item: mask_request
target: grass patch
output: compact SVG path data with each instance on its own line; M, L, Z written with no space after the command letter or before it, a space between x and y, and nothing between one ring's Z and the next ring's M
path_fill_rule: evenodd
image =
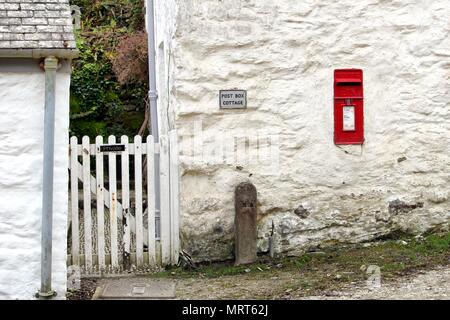
M298 257L288 257L271 260L263 256L258 263L247 266L235 266L230 262L202 264L196 270L186 270L180 267L171 267L160 273L151 276L158 277L184 278L197 276L211 278L226 276L261 274L273 274L279 271L327 271L346 270L350 272L355 272L361 269L361 266L376 265L388 274L427 266L447 264L450 251L450 233L429 235L421 239L413 238L404 238L400 240L390 240L374 243L367 247L359 245L348 248L326 250L320 254L308 254Z

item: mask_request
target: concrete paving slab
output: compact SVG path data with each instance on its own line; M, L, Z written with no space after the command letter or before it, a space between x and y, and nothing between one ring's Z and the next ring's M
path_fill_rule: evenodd
M104 279L94 295L93 299L96 300L168 300L176 298L176 289L174 281L166 280L142 278L124 278L122 279Z

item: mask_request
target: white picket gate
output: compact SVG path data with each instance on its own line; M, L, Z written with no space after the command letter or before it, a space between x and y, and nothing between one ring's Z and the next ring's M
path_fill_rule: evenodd
M105 143L100 136L96 138L95 144L91 144L88 137L82 137L82 144L78 144L77 137L71 137L69 149L70 190L68 264L82 267L87 272L98 270L106 272L119 272L125 270L138 270L161 265L177 264L179 252L178 207L178 170L177 159L178 155L175 131L166 136L162 136L159 144L155 144L152 136L148 136L144 144L140 136L134 137L134 141L130 143L127 136L122 136L119 142L111 135ZM154 183L154 152L160 152L161 208L160 216L155 215ZM118 172L120 176L120 181L117 176Z

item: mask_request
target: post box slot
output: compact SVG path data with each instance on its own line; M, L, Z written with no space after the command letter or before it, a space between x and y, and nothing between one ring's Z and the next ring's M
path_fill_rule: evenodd
M362 83L363 82L359 79L353 78L341 78L336 80L337 85L353 85L351 86L357 85L361 85Z
M361 82L337 82L337 86L360 86L361 84Z

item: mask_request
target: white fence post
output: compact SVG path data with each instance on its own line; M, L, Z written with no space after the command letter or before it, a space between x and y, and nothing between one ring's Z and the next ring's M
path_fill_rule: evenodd
M72 264L80 266L80 250L79 237L80 239L79 230L79 210L78 183L78 142L76 137L72 137L70 140L70 162L71 170L70 174L71 184L71 235L72 238L71 247Z
M111 250L111 263L113 268L118 268L119 264L118 255L118 233L117 200L117 194L116 171L116 154L112 152L108 154L109 166L109 184L110 206L110 232L111 240L110 244ZM116 139L113 135L108 138L108 144L116 144Z
M82 147L83 169L83 198L84 200L83 205L84 221L85 259L85 265L88 270L93 266L92 251L92 229L91 206L90 177L91 177L90 170L90 148L89 137L85 136L82 139Z
M160 172L161 194L161 234L160 238L161 248L161 261L164 266L170 264L171 252L171 242L170 231L171 227L170 216L170 187L169 164L169 149L168 140L167 136L160 136Z
M125 146L125 151L121 155L121 162L122 184L122 212L124 223L123 245L124 257L123 256L124 263L128 264L127 267L130 265L131 259L131 248L130 209L130 202L129 189L130 185L129 180L129 141L127 136L121 136L121 144Z
M147 181L148 213L148 245L149 265L156 265L156 260L155 221L155 206L154 181L154 140L152 136L148 136L146 141L147 145Z
M136 264L138 267L142 267L144 263L143 250L143 227L142 190L142 147L141 142L142 138L139 136L135 136L134 140L135 154L135 206L136 228Z
M178 138L176 130L171 130L169 133L170 175L170 198L171 228L170 232L171 238L171 263L174 265L178 264L180 243L179 236L179 182L178 149Z
M106 267L105 258L105 229L104 222L105 224L104 213L104 173L104 158L103 153L100 152L100 147L103 143L103 137L99 136L96 139L96 185L97 191L96 195L97 199L97 241L98 249L97 247L98 263L100 269L104 269Z

